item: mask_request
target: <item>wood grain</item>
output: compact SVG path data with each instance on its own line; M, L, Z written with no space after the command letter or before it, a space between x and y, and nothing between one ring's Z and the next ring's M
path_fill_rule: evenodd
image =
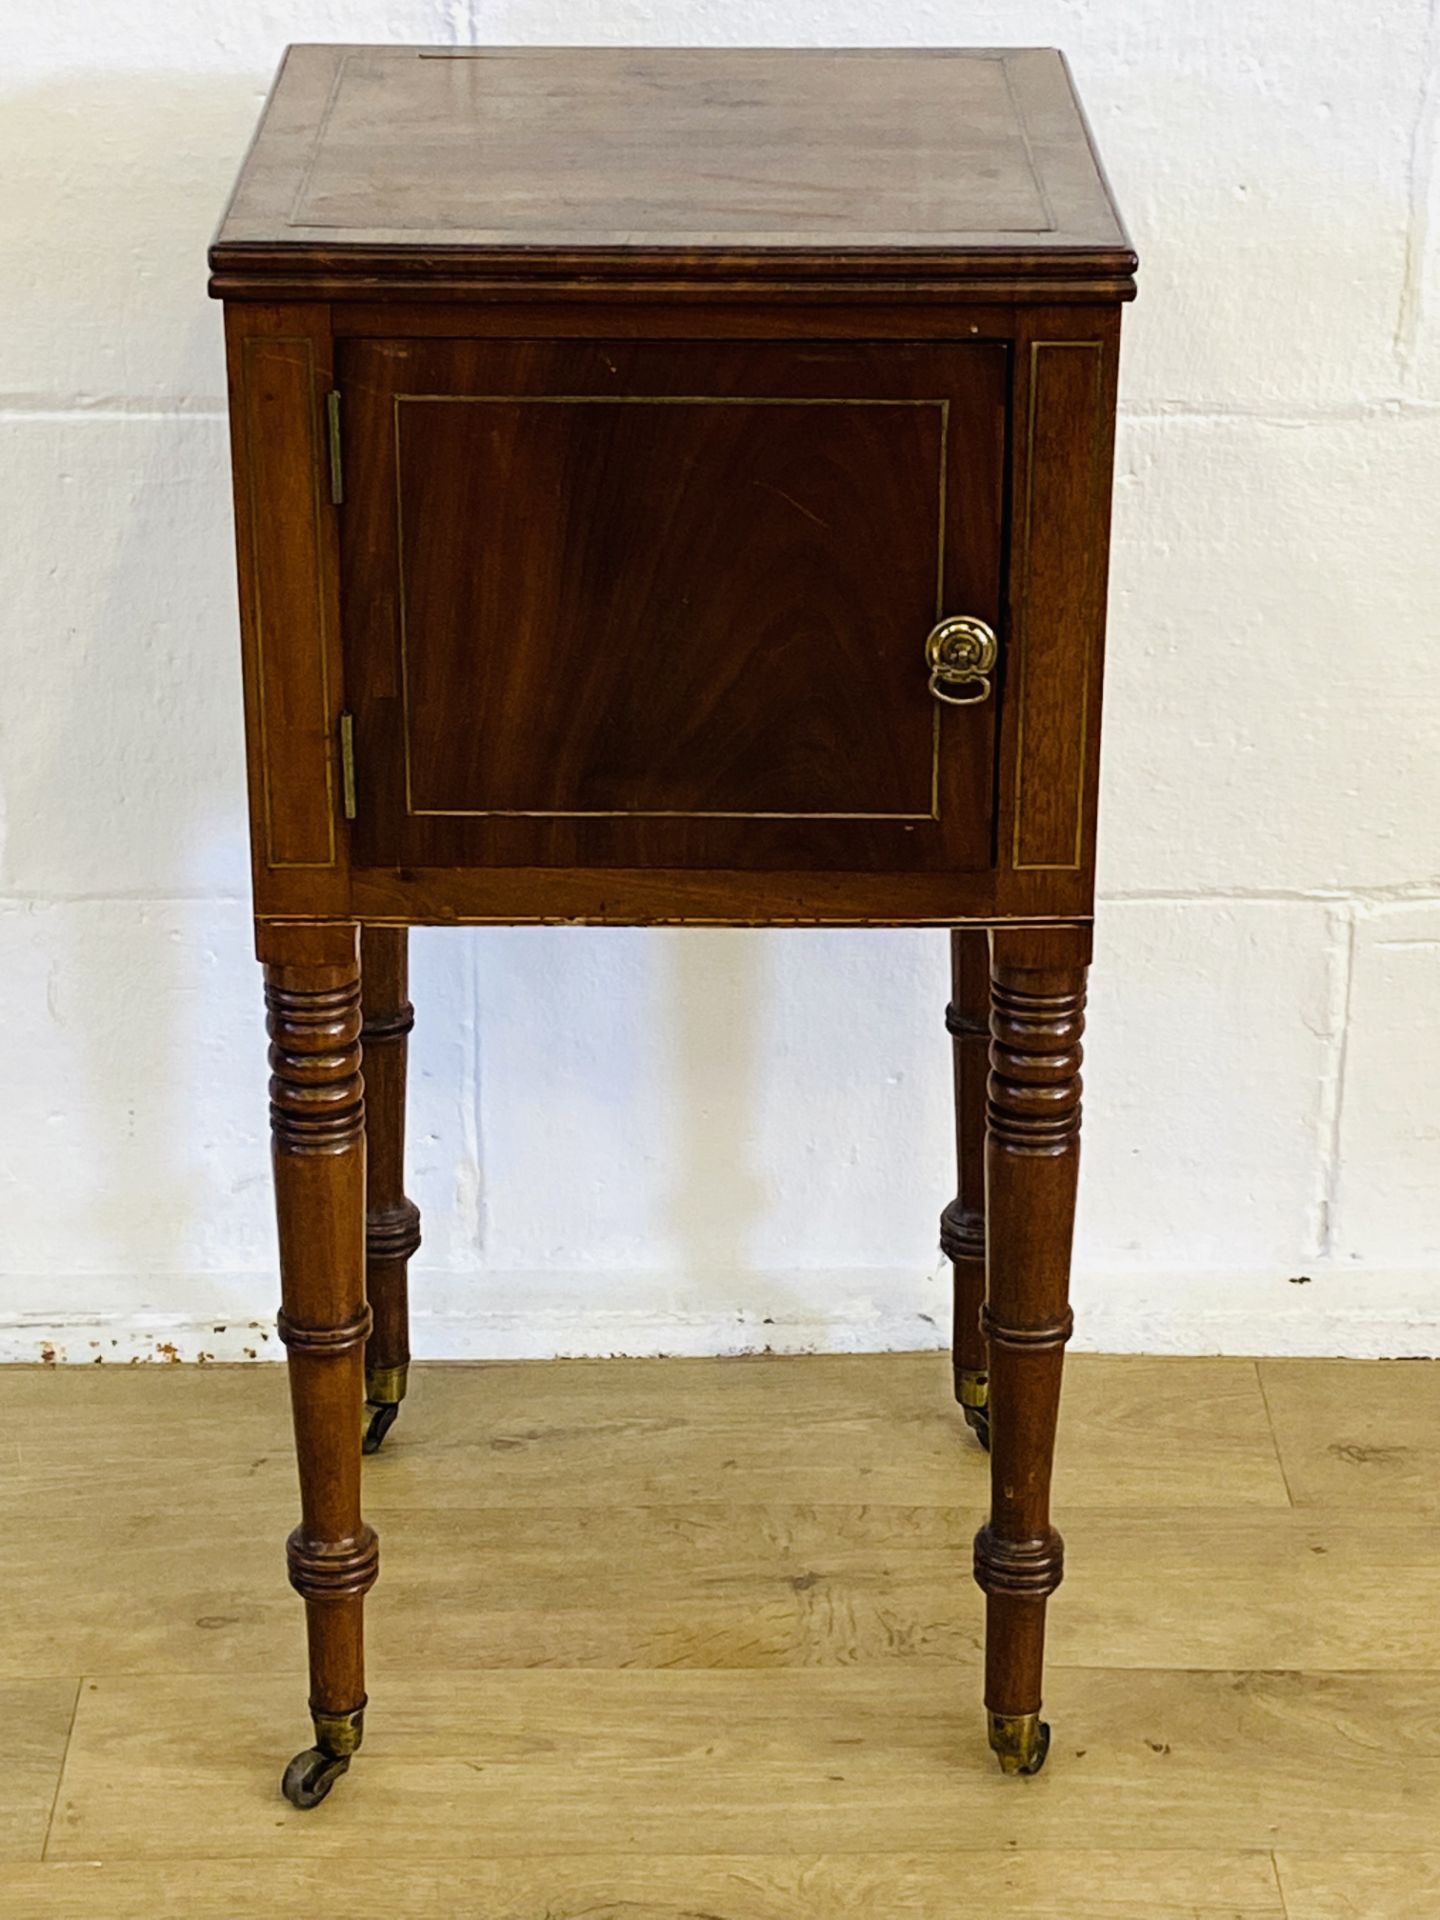
M875 925L1090 917L1108 451L1119 316L1135 266L1062 58L1053 50L514 49L294 48L286 58L212 257L236 352L237 484L251 573L280 572L281 661L253 645L251 709L281 716L276 755L252 723L252 816L267 851L274 822L334 833L330 868L257 858L256 912L266 924L329 914L397 925L456 921ZM342 693L361 741L360 808L354 832L317 806L316 768L333 784L336 710L322 741L294 696L309 657L290 631L307 594L314 626L348 635ZM982 617L1001 637L992 702L937 714L907 659L941 608ZM244 352L270 357L290 337L311 356L314 394L278 394L276 432L261 443L244 429ZM325 482L315 408L334 378L348 487L320 512L310 559L296 502ZM1035 861L1013 818L1022 791L1044 830L1073 816L1074 859ZM1030 374L1040 347L1094 366L1087 393ZM345 619L331 619L336 529L345 530ZM396 666L396 630L413 620L415 648ZM1032 654L1012 642L1028 619Z
M1004 857L1018 871L1057 873L1093 865L1119 330L1117 316L1085 316L1078 329L1063 316L1026 315L1016 344L1013 447L1015 540L1010 571L1009 713L1002 775L1006 826Z
M8 1917L303 1914L320 1888L361 1898L377 1851L405 1850L407 1911L449 1918L457 1903L500 1920L715 1916L715 1920L951 1920L957 1897L1038 1920L1431 1920L1440 1874L1430 1841L1440 1780L1440 1634L1432 1604L1440 1544L1405 1505L1364 1505L1343 1475L1287 1508L1253 1362L1072 1357L1068 1370L1070 1579L1053 1606L1048 1702L1061 1733L1044 1776L1014 1783L988 1772L973 1709L981 1603L965 1577L966 1540L984 1498L984 1467L949 1396L947 1355L428 1367L410 1419L367 1469L368 1500L394 1551L369 1606L381 1681L365 1759L319 1817L292 1815L275 1793L276 1736L305 1727L293 1603L274 1579L275 1535L294 1498L281 1368L0 1369L7 1572L0 1607L0 1704L11 1732L0 1796L0 1908ZM1391 1406L1390 1443L1425 1448L1427 1368L1263 1362L1291 1466L1348 1428L1348 1403ZM429 1469L468 1424L476 1447L438 1505L429 1500ZM569 1494L537 1476L537 1460L589 1430L594 1452L568 1451ZM924 1498L887 1498L874 1469L895 1452ZM753 1469L772 1498L746 1501L734 1476ZM86 1674L62 1785L59 1773L80 1673ZM116 1432L146 1435L145 1447L115 1451ZM37 1864L59 1786L49 1862ZM719 1494L697 1500L708 1460ZM107 1448L118 1479L92 1470Z
M1392 1508L1430 1514L1440 1511L1440 1365L1433 1361L1361 1362L1345 1361L1265 1360L1259 1369L1291 1495L1297 1505L1364 1509Z
M647 1858L616 1852L566 1858L514 1856L432 1864L419 1859L404 1865L404 1920L454 1920L457 1914L505 1920L719 1920L955 1920L957 1895L969 1911L1003 1913L1007 1920L1055 1920L1058 1900L1070 1920L1285 1920L1268 1854L1099 1853L1085 1849L1025 1853L978 1848L962 1853L795 1856L667 1856ZM321 1910L365 1911L375 1898L375 1866L327 1857L245 1861L207 1860L200 1865L79 1862L0 1870L0 1903L11 1920L141 1920L232 1920L251 1913L297 1920Z
M981 1610L967 1578L969 1541L985 1503L986 1462L965 1438L940 1354L684 1362L588 1362L421 1369L422 1392L367 1474L367 1508L396 1549L370 1607L377 1658L389 1665L775 1665L879 1660L975 1662ZM0 1400L13 1441L0 1506L12 1544L0 1600L0 1671L240 1671L293 1659L293 1602L275 1578L275 1547L294 1502L283 1377L276 1368L0 1372ZM1232 1664L1236 1645L1258 1664L1286 1664L1292 1645L1320 1665L1427 1663L1436 1644L1419 1597L1433 1558L1391 1530L1397 1570L1364 1610L1337 1604L1366 1547L1356 1528L1308 1532L1293 1556L1270 1528L1282 1490L1251 1364L1078 1357L1067 1389L1071 1436L1061 1488L1074 1542L1072 1583L1056 1615L1061 1657L1096 1664ZM96 1512L91 1464L114 1431L144 1428L154 1449L117 1460L104 1510ZM116 1611L108 1586L69 1580L66 1568L92 1552L150 1604ZM1176 1608L1153 1607L1152 1564L1182 1597ZM38 1504L50 1515L44 1530L23 1523ZM1217 1490L1239 1506L1214 1512Z
M544 1367L430 1370L407 1432L396 1429L394 1458L423 1474L423 1505L571 1504L572 1489L624 1470L630 1495L637 1504L714 1499L952 1505L959 1471L983 1488L983 1463L955 1440L960 1430L942 1359L929 1354L620 1363L631 1372L626 1395L617 1395L604 1362L566 1362L567 1397L559 1406L546 1395ZM1286 1497L1252 1363L1245 1363L1134 1358L1093 1363L1066 1386L1055 1504L1118 1504L1144 1498L1183 1506L1286 1505ZM498 1382L493 1399L479 1383L489 1376ZM504 1454L504 1476L485 1465Z
M366 1509L387 1544L387 1574L367 1603L367 1638L374 1661L387 1671L544 1666L772 1668L893 1663L977 1668L982 1616L968 1580L970 1543L984 1503L979 1464L956 1488L970 1503L931 1507L691 1503L675 1506L586 1505L428 1509L371 1496ZM1440 1622L1431 1601L1440 1579L1440 1546L1399 1513L1373 1516L1149 1507L1115 1512L1066 1508L1070 1571L1050 1625L1051 1658L1063 1665L1373 1672L1440 1668ZM21 1533L17 1500L0 1615L0 1675L21 1679L35 1671L161 1674L177 1670L226 1674L294 1664L294 1600L275 1576L275 1542L290 1517L291 1488L278 1477L266 1499L216 1511L205 1497L163 1498L97 1514L88 1502ZM90 1552L148 1604L117 1609L111 1584L73 1581L66 1570Z
M408 1263L421 1244L419 1211L405 1193L406 1090L409 1034L414 1024L414 1009L408 997L408 930L389 928L361 928L362 1052L366 1117L366 1253L365 1292L374 1318L365 1356L367 1402L379 1402L370 1419L377 1446L383 1437L387 1407L396 1404L394 1374L409 1364Z
M957 1400L961 1393L962 1375L985 1374L988 1362L987 1345L979 1323L985 1295L986 1202L985 1197L985 1107L989 1060L989 940L985 931L958 929L950 934L951 994L944 1016L951 1039L957 1175L956 1198L943 1209L940 1225L940 1250L952 1265L952 1359ZM984 1414L977 1410L975 1425L988 1434Z
M1286 1851L1275 1860L1288 1920L1431 1920L1440 1909L1440 1852L1418 1852L1408 1855L1364 1853L1337 1854L1323 1853L1300 1854Z
M332 380L329 322L314 306L252 307L227 314L226 335L254 882L260 898L272 877L301 884L316 911L337 902L344 879L344 843L338 821L335 734L342 689L336 585L336 534L333 511L322 497L322 408Z
M722 1500L747 1505L984 1506L984 1458L966 1444L943 1353L427 1365L417 1370L424 1383L369 1473L368 1500L412 1508L643 1506ZM293 1498L285 1375L272 1367L0 1368L6 1483L21 1498L76 1512L92 1501L94 1459L120 1429L140 1425L154 1444L144 1452L118 1450L106 1469L113 1503L158 1515L165 1500L184 1508ZM1079 1354L1067 1366L1054 1497L1067 1511L1083 1508L1284 1509L1288 1501L1253 1361ZM275 1352L274 1330L255 1329L258 1349Z
M38 1858L46 1840L61 1765L67 1748L80 1683L78 1677L26 1677L0 1681L0 1711L5 1729L5 1760L0 1772L0 1862Z
M299 1721L293 1675L245 1675L245 1685L218 1690L213 1675L86 1680L51 1831L49 1857L110 1859L348 1852L363 1834L370 1849L464 1859L481 1842L487 1854L587 1854L616 1844L644 1853L876 1852L953 1848L957 1833L983 1834L986 1845L1198 1848L1410 1851L1431 1820L1440 1788L1440 1675L1201 1673L1052 1668L1047 1692L1058 1733L1046 1772L1019 1786L988 1765L968 1675L941 1686L929 1668L864 1667L773 1671L433 1671L375 1678L366 1756L321 1822L276 1806L273 1759L278 1728Z
M245 656L257 953L266 965L283 1303L303 1501L288 1565L307 1608L318 1747L286 1775L289 1800L311 1806L358 1743L363 1693L361 1603L378 1570L345 1415L373 1323L358 1268L353 1190L365 1182L354 943L361 922L387 957L417 920L988 923L994 978L986 1138L992 1497L973 1563L988 1600L987 1705L1014 1732L1039 1703L1045 1598L1062 1578L1061 1539L1048 1521L1077 1160L1080 1019L1091 923L1100 684L1119 311L1135 264L1062 59L1054 50L495 49L338 46L287 54L210 258L227 319ZM371 1201L370 1258L382 1311L370 1359L405 1351L401 1265L417 1242L398 1167L400 1076L392 1056ZM573 311L613 298L615 332L497 336L466 317L492 294ZM856 312L958 294L948 338L857 337ZM426 295L451 304L463 324L408 337L398 317ZM717 291L708 339L663 325L703 286ZM379 309L376 332L335 334L334 293ZM810 309L814 330L756 334L756 306ZM375 1368L370 1450L399 1394L399 1368ZM969 617L969 660L935 656L945 616Z
M358 1715L364 1706L363 1599L378 1575L377 1535L362 1518L359 1432L364 1393L364 1349L372 1321L365 1293L365 1165L358 928L320 927L267 933L261 940L269 1048L272 1163L278 1230L281 1297L278 1331L286 1347L300 1493L301 1519L285 1543L290 1582L305 1602L310 1662L310 1698L322 1747L321 1720Z
M360 795L354 856L364 867L638 867L964 871L991 866L995 702L942 710L927 692L924 638L945 610L999 622L1007 357L1004 347L451 341L388 338L343 344L347 499L342 518L347 681L355 711Z
M570 924L643 926L861 926L928 925L947 929L960 922L1005 919L1051 921L1058 916L1088 917L1093 904L1089 871L1069 873L960 872L880 874L862 871L707 871L690 868L423 868L355 870L350 894L356 914L370 924ZM303 917L292 900L269 909L279 918ZM268 897L279 900L279 875L267 882Z
M816 284L900 273L952 285L973 281L1129 292L1134 261L1060 56L1052 50L543 49L539 48L292 47L211 254L217 289L234 298L265 273L373 299L376 276L404 286L438 276L449 288L517 273L534 280L755 279Z
M1063 1580L1064 1540L1051 1520L1051 1493L1064 1352L1074 1322L1069 1303L1070 1260L1080 1154L1082 1033L1092 944L1088 929L995 929L990 936L990 1041L985 1143L987 1228L986 1295L981 1320L989 1351L991 1508L974 1547L974 1577L987 1596L985 1707L1005 1718L1032 1715L1041 1708L1046 1602Z

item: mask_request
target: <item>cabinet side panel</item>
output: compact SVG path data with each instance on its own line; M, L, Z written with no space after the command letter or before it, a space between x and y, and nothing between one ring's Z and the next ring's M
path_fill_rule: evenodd
M1014 488L1016 534L1011 577L1012 643L1008 675L1008 803L1001 850L1014 870L1088 871L1092 868L1114 424L1114 399L1118 314L1060 320L1041 315L1018 349Z
M331 385L328 322L323 307L233 309L227 316L238 565L245 676L252 839L257 896L275 889L271 879L299 869L308 898L331 891L323 876L340 874L344 859L339 815L336 741L341 692L333 512L328 498L323 398Z

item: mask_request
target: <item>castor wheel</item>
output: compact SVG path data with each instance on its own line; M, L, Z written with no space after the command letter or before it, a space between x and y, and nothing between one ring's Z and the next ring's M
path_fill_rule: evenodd
M1014 1775L1035 1775L1043 1768L1050 1746L1050 1728L1036 1713L1014 1716L990 1712L988 1716L989 1743L1003 1772Z
M282 1780L282 1794L298 1810L308 1810L316 1806L327 1797L336 1780L349 1769L350 1756L332 1756L318 1748L312 1747L296 1755L287 1765Z
M965 1422L974 1433L982 1449L988 1453L990 1449L990 1427L988 1409L965 1407L963 1411Z
M366 1401L365 1406L365 1424L362 1439L362 1452L366 1455L372 1455L378 1451L398 1416L399 1402L382 1402Z

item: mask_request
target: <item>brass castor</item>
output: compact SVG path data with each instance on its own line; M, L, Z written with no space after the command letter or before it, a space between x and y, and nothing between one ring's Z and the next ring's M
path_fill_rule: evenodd
M990 1712L988 1718L989 1743L999 1762L1002 1771L1008 1774L1035 1775L1044 1765L1050 1747L1050 1727L1040 1719L1038 1712L1022 1715L1006 1715Z
M309 1810L326 1798L337 1779L348 1770L351 1758L361 1745L364 1727L364 1702L359 1708L343 1713L327 1713L311 1710L317 1745L296 1755L286 1767L282 1780L282 1794L298 1810Z
M282 1794L298 1810L310 1810L326 1798L336 1780L350 1767L350 1755L337 1756L326 1753L315 1746L296 1755L287 1765L282 1780Z
M955 1375L955 1394L966 1423L975 1434L980 1445L987 1453L990 1448L990 1433L988 1391L988 1375L984 1372L957 1368Z
M407 1388L408 1364L392 1367L367 1369L362 1452L370 1456L378 1451L396 1419Z
M386 1435L397 1419L399 1411L399 1402L379 1402L367 1400L365 1407L365 1422L362 1440L362 1451L366 1456L378 1452Z

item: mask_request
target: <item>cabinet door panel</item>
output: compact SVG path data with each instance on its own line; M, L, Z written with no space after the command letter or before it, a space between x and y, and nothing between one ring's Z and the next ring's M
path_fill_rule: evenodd
M922 646L942 611L998 620L1006 359L1004 347L353 340L342 357L346 497L342 521L347 667L360 773L356 853L361 864L903 868L987 866L991 857L995 703L946 709L929 697Z

